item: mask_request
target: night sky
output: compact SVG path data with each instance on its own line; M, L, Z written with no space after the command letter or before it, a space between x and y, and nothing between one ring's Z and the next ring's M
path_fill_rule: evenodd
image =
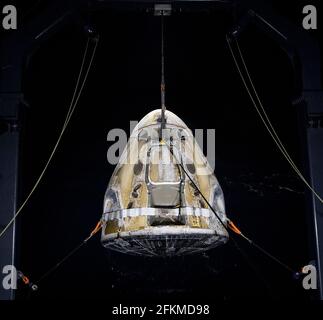
M297 270L309 262L308 226L304 187L269 136L254 109L234 66L225 38L233 23L233 19L229 12L216 11L209 13L193 13L177 14L166 18L165 42L166 80L166 107L176 114L193 130L199 128L214 128L216 132L216 151L215 172L224 192L227 214L253 240ZM101 217L104 193L114 167L107 162L106 154L111 143L106 140L109 129L124 128L129 135L129 120L139 120L150 111L159 107L160 67L160 19L140 11L130 12L103 12L91 14L88 19L101 36L96 57L82 96L51 165L33 196L19 219L19 235L18 268L36 282L51 267L86 237ZM223 246L199 255L164 259L133 257L107 251L100 245L100 236L96 237L39 285L39 291L31 295L23 289L18 295L18 299L73 298L113 299L117 300L178 299L221 301L251 298L288 298L309 300L309 296L291 274L240 239L236 239L238 247L231 241ZM87 38L80 28L70 23L53 36L40 44L26 65L23 82L25 98L29 105L23 112L23 134L21 154L20 200L24 200L41 171L61 130L73 91ZM300 133L297 127L297 111L291 103L293 92L292 70L285 53L268 37L251 26L242 37L240 44L257 89L269 116L295 162L302 168L300 141ZM274 1L276 9L297 23L301 23L301 5L296 5L290 10ZM313 36L319 37L318 33L312 32ZM40 10L32 14L42 14Z

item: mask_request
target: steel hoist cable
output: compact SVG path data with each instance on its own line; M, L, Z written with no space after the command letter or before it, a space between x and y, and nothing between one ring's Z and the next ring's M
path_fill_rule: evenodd
M164 32L165 34L164 25L164 13L162 10L161 15L161 82L160 86L161 100L161 105L160 134L160 141L162 138L162 131L165 127L166 121L165 117L166 109L166 104L165 98L166 100L165 94L166 96L165 73L165 49Z

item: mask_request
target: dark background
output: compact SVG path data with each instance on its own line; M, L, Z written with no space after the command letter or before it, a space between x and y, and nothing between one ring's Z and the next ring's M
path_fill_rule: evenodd
M304 187L276 147L258 117L236 71L225 40L225 35L232 26L233 18L228 12L176 14L166 19L166 99L168 108L183 119L190 128L214 128L216 132L216 155L215 172L224 191L227 213L251 238L297 270L309 262L309 252ZM150 111L159 107L160 65L160 19L143 12L102 12L91 15L89 19L100 35L97 55L79 104L47 173L19 219L20 232L19 263L17 267L35 281L87 236L101 216L104 192L114 167L107 162L106 155L110 143L105 140L111 128L125 128L129 134L129 120L139 120ZM219 301L252 298L286 298L309 299L309 293L285 270L238 238L239 251L231 241L224 246L199 255L165 259L138 258L105 251L98 236L42 282L37 293L31 295L24 289L17 295L20 299L64 298L98 298L125 301L159 299ZM21 182L20 199L24 200L43 168L62 127L75 84L86 41L85 35L71 23L50 39L42 43L29 62L24 75L24 92L29 105L24 112L21 164ZM240 43L258 91L271 120L296 163L301 167L300 137L297 128L297 110L291 104L293 78L288 59L279 47L256 29L250 28L242 37ZM303 6L309 2L295 1L283 5L278 1L272 1L276 10L301 27ZM25 1L17 6L24 12L25 21L42 12L45 1ZM320 39L320 31L309 31L315 38ZM323 16L319 14L319 30Z

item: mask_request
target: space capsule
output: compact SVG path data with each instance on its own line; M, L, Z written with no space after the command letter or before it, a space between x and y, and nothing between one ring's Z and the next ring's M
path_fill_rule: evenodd
M197 143L191 131L180 118L168 110L163 115L165 124L161 125L161 109L149 113L139 122L133 131L128 142L112 175L105 194L104 202L103 225L101 239L103 246L110 249L132 255L155 256L169 256L189 254L205 251L225 243L228 239L228 234L224 226L227 222L225 211L223 192L207 160ZM211 210L208 204L212 206L216 214Z

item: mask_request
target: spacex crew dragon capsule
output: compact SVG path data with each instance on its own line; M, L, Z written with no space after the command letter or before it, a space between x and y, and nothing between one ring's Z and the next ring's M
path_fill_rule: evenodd
M168 256L190 254L207 250L225 243L228 239L228 234L224 226L227 222L225 211L223 192L208 162L197 143L191 131L179 117L169 111L159 109L151 112L140 121L131 134L129 141L111 178L105 196L104 203L103 224L101 240L104 247L132 255L155 256ZM204 199L210 204L217 214L216 216Z

